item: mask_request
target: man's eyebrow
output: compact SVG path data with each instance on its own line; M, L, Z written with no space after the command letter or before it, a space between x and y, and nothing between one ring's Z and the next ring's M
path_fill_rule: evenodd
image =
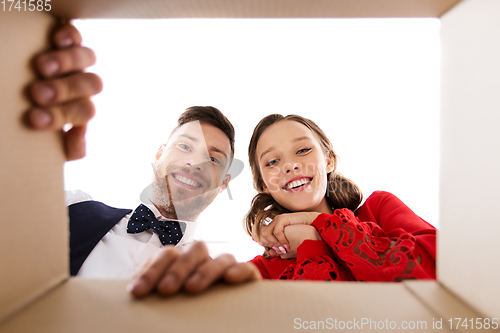
M225 159L226 157L227 159L227 154L225 152L214 146L210 146L212 147L209 147L209 151L219 153L223 155Z
M196 138L186 134L180 134L179 137L185 137L189 139L194 142L196 142L200 141Z
M292 139L292 142L296 142L304 140L311 140L311 138L307 136L301 136L303 137L299 137ZM260 158L261 160L263 156L268 153L275 149L275 147L273 146L269 148L261 154Z

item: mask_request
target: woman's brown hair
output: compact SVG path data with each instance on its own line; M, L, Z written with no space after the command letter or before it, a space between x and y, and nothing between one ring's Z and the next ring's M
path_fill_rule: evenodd
M260 230L262 225L262 221L267 217L273 218L277 215L290 212L275 201L271 195L263 192L263 188L262 179L256 157L256 149L258 140L264 131L272 125L283 120L295 121L302 124L312 131L326 151L332 158L334 162L334 170L328 174L328 184L325 196L330 205L335 209L342 208L347 208L353 211L357 209L362 200L362 192L356 184L336 171L338 158L334 151L331 143L324 133L312 120L296 115L291 115L285 116L278 114L272 114L263 118L255 128L249 144L248 154L249 156L249 161L253 176L253 183L254 187L259 193L253 198L251 207L245 218L245 227L248 234L252 236L252 230L255 225L256 233L260 235Z

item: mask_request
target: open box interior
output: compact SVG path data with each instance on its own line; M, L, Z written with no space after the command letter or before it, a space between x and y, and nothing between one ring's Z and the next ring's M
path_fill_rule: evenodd
M0 245L0 332L105 331L136 331L146 326L153 331L252 331L259 330L280 331L294 329L295 319L318 321L334 318L340 321L368 318L374 321L427 321L427 331L440 330L432 325L442 317L444 330L448 318L500 318L500 291L496 279L500 272L497 262L500 249L496 236L500 231L498 211L496 207L496 190L500 184L499 134L496 128L499 107L500 47L497 42L500 29L500 3L495 0L410 0L260 1L134 1L53 0L51 12L0 12L2 47L0 51L1 95L1 203L4 214L0 222L3 230ZM38 133L27 130L22 123L22 115L29 106L22 89L34 78L28 62L32 55L47 48L49 32L56 22L56 17L76 18L156 18L229 17L233 18L414 17L440 17L442 50L441 91L440 228L438 235L438 282L410 281L396 284L382 283L351 283L329 284L318 282L295 283L267 281L235 287L219 286L200 296L179 295L168 299L153 296L141 301L133 300L125 291L125 281L102 281L68 278L68 224L63 191L63 171L64 158L60 139L56 133Z

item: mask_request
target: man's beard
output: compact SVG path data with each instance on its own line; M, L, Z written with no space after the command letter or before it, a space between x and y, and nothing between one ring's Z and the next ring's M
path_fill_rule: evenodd
M204 192L194 196L188 197L182 194L181 190L170 184L168 175L171 175L173 171L167 168L167 174L163 177L159 176L157 171L154 172L155 180L152 185L153 193L152 203L159 209L162 214L167 214L167 217L180 220L194 221L208 205L212 202L216 195L217 188ZM209 189L211 184L209 180L206 185ZM189 170L182 169L183 172L189 173Z

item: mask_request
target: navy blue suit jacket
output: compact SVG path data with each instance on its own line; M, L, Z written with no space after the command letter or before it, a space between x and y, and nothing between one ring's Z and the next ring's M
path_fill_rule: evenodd
M129 209L121 209L110 207L98 201L83 201L69 206L70 228L70 275L75 276L92 250L107 233L112 228L127 214L133 211Z

